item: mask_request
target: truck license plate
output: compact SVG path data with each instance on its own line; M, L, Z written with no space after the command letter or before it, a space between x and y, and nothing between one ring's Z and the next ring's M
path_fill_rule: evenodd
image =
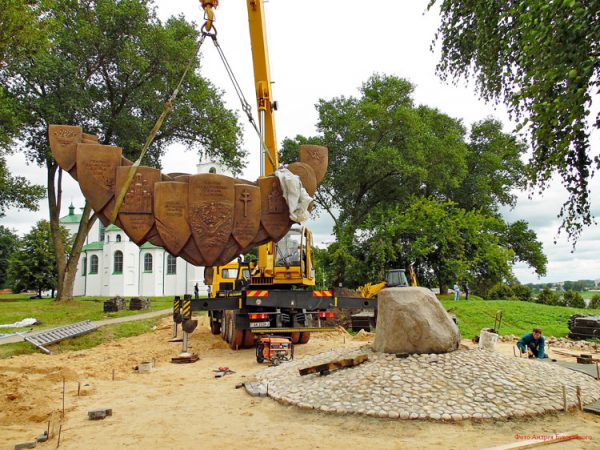
M250 326L251 328L264 327L268 327L270 326L270 322L268 321L264 321L266 322L250 322Z

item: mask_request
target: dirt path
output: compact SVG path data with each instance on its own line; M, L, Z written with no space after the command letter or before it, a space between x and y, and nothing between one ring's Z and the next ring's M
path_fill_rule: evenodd
M265 368L256 363L253 350L232 351L219 339L208 332L204 317L200 317L200 328L190 336L190 349L200 355L200 361L187 365L170 364L170 358L180 352L181 344L168 343L172 325L167 317L153 333L108 343L93 349L57 355L26 355L0 361L0 449L13 448L16 443L28 441L42 432L51 418L54 435L50 443L38 444L37 448L55 449L60 419L63 376L66 380L65 417L63 421L60 448L71 449L141 448L156 449L330 449L364 448L393 449L477 449L518 441L514 436L547 435L562 432L591 436L591 440L572 441L548 448L591 449L600 447L600 417L585 413L556 414L527 420L486 423L463 422L458 424L381 419L359 416L338 416L281 405L269 398L252 398L242 389L234 389L237 383L252 379L256 373ZM365 344L364 338L352 338L342 333L324 333L313 337L308 345L297 346L296 357L342 347ZM101 421L87 421L87 410L111 406L114 415ZM140 375L131 369L140 361L156 361L156 370ZM225 365L237 373L215 379L213 369ZM501 346L499 350L513 352L510 345ZM80 396L76 396L79 382L81 386Z

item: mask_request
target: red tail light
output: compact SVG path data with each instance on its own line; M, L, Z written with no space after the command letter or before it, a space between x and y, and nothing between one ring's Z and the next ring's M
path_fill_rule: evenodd
M327 312L324 311L319 313L320 318L329 318L336 317L336 313L331 311L327 311Z
M249 313L249 319L251 320L268 319L268 314L266 313Z

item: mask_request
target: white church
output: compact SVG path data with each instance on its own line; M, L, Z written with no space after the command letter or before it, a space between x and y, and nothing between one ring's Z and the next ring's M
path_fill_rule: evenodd
M148 242L140 246L131 241L122 229L114 225L105 226L97 219L86 238L79 261L73 292L74 296L101 296L105 297L122 296L141 296L148 297L194 294L194 285L198 283L201 295L208 293L208 288L204 283L204 267L198 267L170 254L164 249ZM68 214L60 219L60 223L73 234L77 232L82 214L75 214L75 208L71 203ZM222 165L214 163L199 163L197 167L197 173L214 172L231 176L230 172Z

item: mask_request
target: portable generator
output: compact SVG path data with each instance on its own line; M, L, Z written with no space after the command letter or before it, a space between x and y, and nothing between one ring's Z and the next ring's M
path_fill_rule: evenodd
M264 361L268 361L273 365L278 365L283 361L288 361L293 360L294 354L294 348L290 337L266 335L268 336L261 336L257 342L256 351L256 359L258 363L263 363Z

